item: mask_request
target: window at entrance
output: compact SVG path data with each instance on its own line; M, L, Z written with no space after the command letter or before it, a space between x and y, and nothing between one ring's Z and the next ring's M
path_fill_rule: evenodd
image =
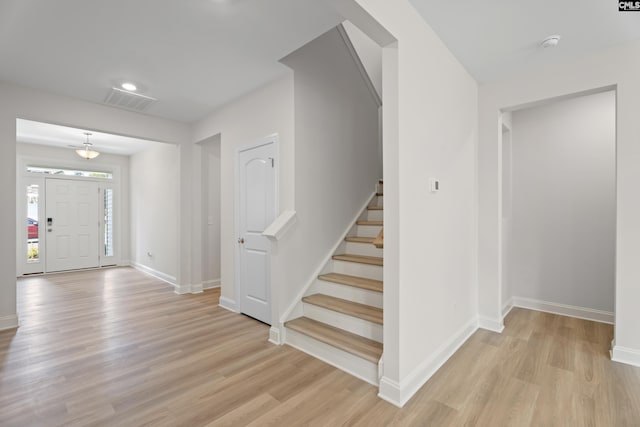
M113 241L113 189L105 189L104 194L104 256L114 256Z
M29 185L27 188L27 217L26 221L27 231L27 262L39 262L39 220L38 213L39 205L38 201L39 197L39 185Z
M27 166L27 172L51 175L71 176L92 178L113 179L113 174L109 172L93 171L80 170L72 169L54 168L31 166Z

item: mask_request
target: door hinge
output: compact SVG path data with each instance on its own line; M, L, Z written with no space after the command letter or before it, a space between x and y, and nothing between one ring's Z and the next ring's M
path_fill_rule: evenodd
M274 166L274 158L272 157L267 158L271 161L271 165L273 169Z

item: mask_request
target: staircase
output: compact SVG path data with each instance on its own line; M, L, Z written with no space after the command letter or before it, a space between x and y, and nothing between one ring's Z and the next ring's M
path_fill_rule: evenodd
M383 297L383 250L381 246L383 223L383 188L381 180L378 184L378 191L330 260L300 301L302 316L285 322L286 332L286 343L314 356L372 384L378 385L378 366L383 350Z

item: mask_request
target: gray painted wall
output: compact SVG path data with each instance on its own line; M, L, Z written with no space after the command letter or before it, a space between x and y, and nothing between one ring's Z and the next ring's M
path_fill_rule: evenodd
M615 271L615 132L616 116L614 91L562 101L540 107L518 111L513 113L513 181L511 235L508 276L511 290L514 296L607 311L614 311Z

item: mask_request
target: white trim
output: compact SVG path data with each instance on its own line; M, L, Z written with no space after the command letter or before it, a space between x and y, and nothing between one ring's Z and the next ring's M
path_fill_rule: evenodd
M378 107L382 107L382 100L372 81L370 76L365 67L346 30L342 24L340 24L336 27L339 33L355 63L358 70Z
M297 220L297 211L284 211L263 231L262 235L268 238L273 241L277 241L284 237L292 226Z
M205 290L217 288L221 288L221 280L222 279L218 278L216 279L208 280L203 282L202 285L202 289Z
M510 298L503 306L502 309L502 313L503 319L507 316L514 307L514 298Z
M237 313L239 312L239 310L236 302L233 300L229 298L222 296L221 296L219 300L219 302L218 306L232 312Z
M196 284L191 284L189 287L189 292L192 294L196 294L203 293L203 287L202 283L198 283Z
M286 344L318 359L370 384L378 386L378 364L369 361L349 353L343 350L317 340L299 332L289 329L286 336Z
M272 326L271 327L269 331L269 337L268 341L276 345L280 345L284 343L284 342L281 337L280 327Z
M611 357L612 361L613 361L630 365L640 367L640 350L636 349L628 348L614 345L612 351Z
M478 322L475 318L470 320L456 333L446 342L430 357L425 360L418 366L406 377L399 383L384 377L380 380L379 397L398 407L402 407L444 364L471 336L478 328Z
M593 309L557 303L550 302L527 298L519 297L513 297L513 306L523 308L545 312L560 315L593 321L603 323L614 324L614 313L610 312Z
M180 287L177 283L175 277L169 275L134 261L130 261L130 266L146 274L156 278L165 282L173 286L179 294Z
M503 319L492 319L488 317L484 316L478 316L478 326L479 328L487 330L498 333L502 333L504 329Z
M18 328L19 326L19 320L17 314L13 315L12 315L0 317L0 331L5 330Z
M318 277L323 271L340 245L343 244L345 239L369 204L375 196L376 192L372 192L360 209L349 223L346 229L337 241L337 242L328 252L320 263L318 268L313 272L300 292L295 297L290 305L284 312L279 321L283 323L289 320L289 316L293 313L297 306L302 304L302 298L314 283Z

